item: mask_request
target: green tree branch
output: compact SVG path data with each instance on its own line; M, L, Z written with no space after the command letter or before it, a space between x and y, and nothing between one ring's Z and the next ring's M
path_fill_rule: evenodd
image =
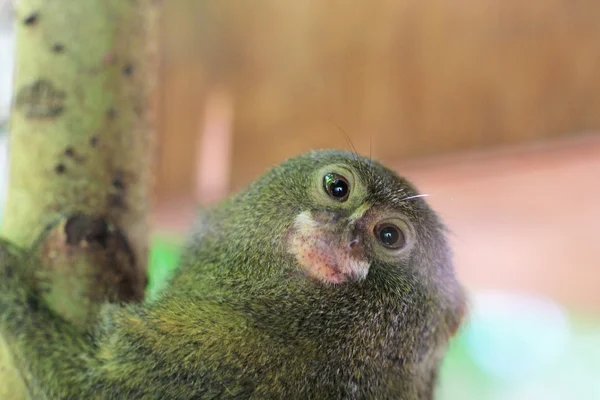
M152 0L52 0L20 0L16 6L17 49L14 105L11 117L10 148L11 152L9 188L1 235L22 249L32 249L41 262L34 272L36 287L55 310L78 325L85 326L93 320L98 305L105 301L133 301L142 299L145 285L148 248L148 216L151 182L151 168L155 138L153 117L155 113L152 93L157 74L157 2ZM0 398L25 399L22 381L11 364L9 349L0 341Z

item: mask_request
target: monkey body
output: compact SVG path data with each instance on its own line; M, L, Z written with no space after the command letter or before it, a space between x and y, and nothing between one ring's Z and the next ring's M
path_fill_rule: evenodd
M188 242L178 269L165 290L155 301L127 306L106 305L96 331L84 334L52 313L17 277L0 276L0 313L0 327L35 399L189 399L234 398L271 399L287 398L408 399L433 399L437 372L448 342L460 324L465 305L464 292L456 281L442 224L409 183L377 163L346 152L319 151L302 155L273 168L246 190L200 213L197 229ZM323 194L322 175L335 184L356 196L333 201ZM389 242L400 234L406 239L401 248L382 247L373 236L373 231Z

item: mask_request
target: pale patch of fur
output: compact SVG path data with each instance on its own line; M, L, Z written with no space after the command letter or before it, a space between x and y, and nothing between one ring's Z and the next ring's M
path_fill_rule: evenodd
M294 255L297 261L310 275L328 283L342 283L349 278L356 280L361 280L365 279L369 271L370 263L366 261L357 259L349 255L347 250L321 239L316 239L326 234L327 228L313 219L308 211L304 211L297 215L294 222L295 231L292 236L289 248L292 255ZM341 274L345 279L328 279L322 272L328 268L327 260L308 261L302 256L307 256L307 246L316 253L320 252L335 262L335 266L340 269ZM323 246L327 246L327 251L323 251Z

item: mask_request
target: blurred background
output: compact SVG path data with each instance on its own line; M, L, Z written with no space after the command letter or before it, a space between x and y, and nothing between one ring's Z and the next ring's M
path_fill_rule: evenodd
M600 399L600 245L594 244L600 216L600 3L592 0L538 0L522 1L461 0L279 1L273 0L200 2L191 0L166 1L161 21L159 146L156 182L151 280L156 286L164 272L176 265L179 245L196 206L212 203L249 183L272 165L307 149L330 147L351 149L382 161L414 181L451 228L458 274L471 293L472 312L467 325L455 341L443 368L440 399ZM6 121L9 108L13 50L10 3L5 2L0 15L0 180L6 175ZM0 181L0 205L5 184Z

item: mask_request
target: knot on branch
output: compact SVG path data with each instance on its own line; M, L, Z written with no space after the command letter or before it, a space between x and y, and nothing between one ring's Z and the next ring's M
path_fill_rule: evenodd
M135 256L124 233L102 216L91 216L83 214L75 214L61 219L57 224L51 226L32 250L30 266L34 273L36 290L43 296L53 310L76 325L86 326L96 319L99 308L103 303L137 302L143 299L147 279L137 268Z

